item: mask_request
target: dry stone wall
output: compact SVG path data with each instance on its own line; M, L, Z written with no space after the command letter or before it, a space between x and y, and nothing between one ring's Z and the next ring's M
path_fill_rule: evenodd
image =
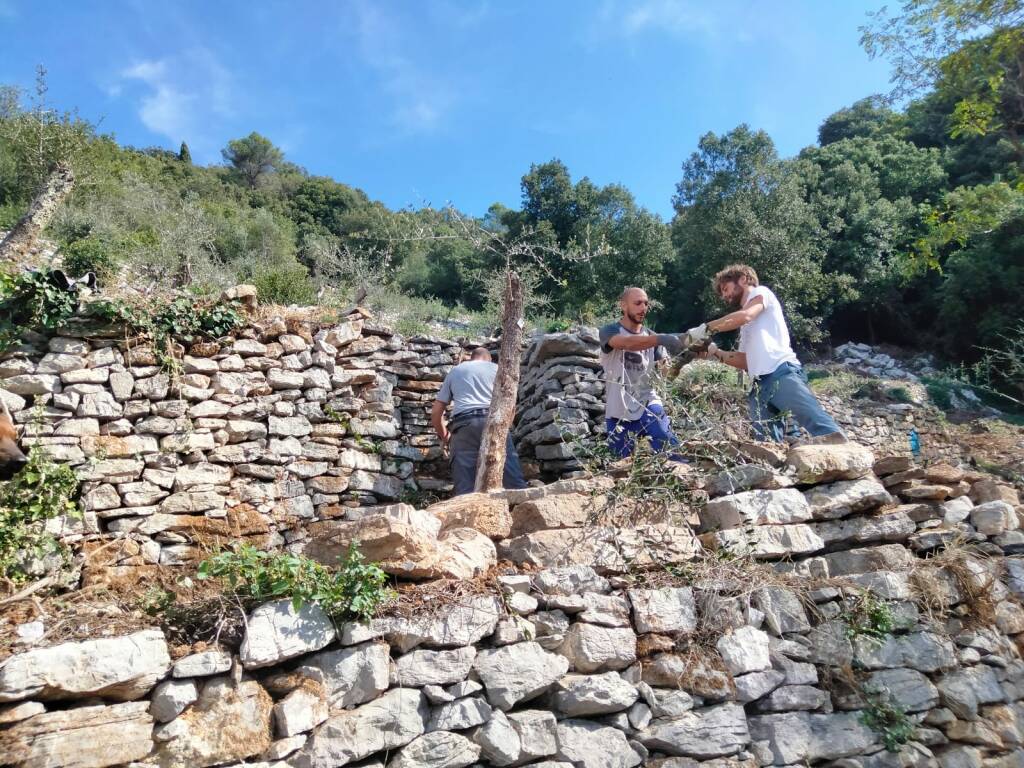
M0 666L0 762L17 766L213 766L453 768L532 765L547 768L706 768L829 765L843 768L936 767L1008 768L1024 764L1024 560L1009 556L1024 547L1018 492L994 479L947 464L916 466L902 456L877 460L861 445L797 447L775 466L749 464L707 478L682 473L712 498L696 509L675 509L657 526L596 525L590 515L616 491L612 481L566 481L528 490L462 497L421 510L381 509L361 518L400 522L391 543L398 549L406 537L468 528L493 540L508 563L470 588L439 590L417 610L337 626L312 603L297 609L288 601L266 603L249 612L241 646L171 650L159 629L56 645L30 641ZM868 594L872 612L857 612Z

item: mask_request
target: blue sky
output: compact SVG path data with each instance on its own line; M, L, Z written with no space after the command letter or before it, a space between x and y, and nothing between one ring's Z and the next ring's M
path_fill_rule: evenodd
M461 0L304 2L210 0L0 0L0 83L31 86L37 62L49 68L50 101L62 108L74 107L125 144L174 148L186 139L197 162L220 162L219 150L230 139L258 130L284 149L288 158L311 171L358 187L392 207L452 204L479 215L493 202L519 207L519 180L532 164L562 158L575 178L626 185L642 205L668 218L681 164L706 131L724 132L743 122L768 131L783 156L814 142L822 118L859 98L888 89L886 62L870 61L858 45L858 28L881 2L850 0L548 0Z

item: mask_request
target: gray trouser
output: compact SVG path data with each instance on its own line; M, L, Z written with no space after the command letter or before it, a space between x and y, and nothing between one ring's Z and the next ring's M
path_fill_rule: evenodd
M477 468L477 462L487 418L485 414L466 418L453 420L449 445L451 470L455 496L474 492ZM510 433L506 443L506 454L503 475L503 484L504 488L517 489L527 487Z

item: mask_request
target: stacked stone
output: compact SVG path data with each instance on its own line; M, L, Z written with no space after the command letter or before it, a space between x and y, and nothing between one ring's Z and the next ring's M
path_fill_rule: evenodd
M351 510L393 501L417 487L414 466L438 459L441 450L426 430L429 401L451 364L450 343L421 339L410 344L355 313L338 325L313 332L304 325L277 318L243 330L236 338L193 344L182 354L180 376L172 377L160 365L152 349L112 338L59 336L43 341L45 352L25 348L0 360L0 395L24 430L23 445L38 448L71 465L82 481L83 518L50 521L53 532L86 540L84 549L100 548L89 540L124 538L117 548L102 547L104 566L172 565L195 560L199 542L244 538L263 548L281 547L303 523L343 516Z
M524 352L514 435L521 459L535 459L544 475L558 477L580 469L580 465L574 456L572 440L603 433L604 393L603 373L598 359L599 349L596 329L585 327L571 333L560 333L534 336Z

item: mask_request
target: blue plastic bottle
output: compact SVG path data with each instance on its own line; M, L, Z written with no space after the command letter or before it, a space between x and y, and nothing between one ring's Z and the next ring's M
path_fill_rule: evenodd
M915 457L919 457L920 453L920 438L916 428L912 428L909 433L909 445L911 453Z

